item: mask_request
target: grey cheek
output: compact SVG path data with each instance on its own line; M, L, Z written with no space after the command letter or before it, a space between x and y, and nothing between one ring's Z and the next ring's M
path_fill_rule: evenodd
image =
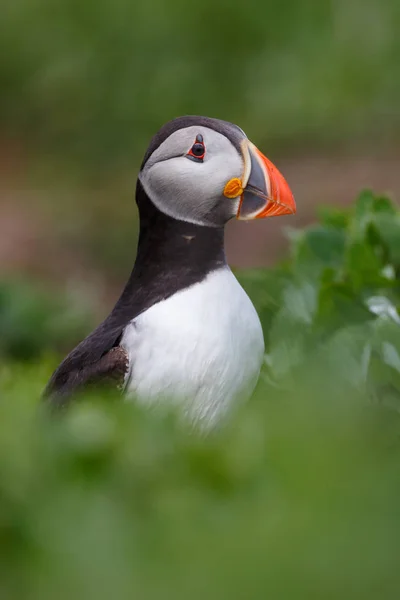
M221 226L228 220L236 215L239 201L228 199L223 196L223 190L226 183L230 178L241 176L243 168L240 157L232 154L223 160L217 156L210 157L203 164L197 164L182 157L159 162L147 167L141 174L140 178L145 190L158 209L172 217L211 226Z

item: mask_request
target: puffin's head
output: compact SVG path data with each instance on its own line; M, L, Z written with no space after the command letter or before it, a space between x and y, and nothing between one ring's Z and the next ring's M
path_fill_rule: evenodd
M296 207L293 195L286 181L278 170L247 138L243 131L237 126L221 120L204 117L188 116L175 119L164 125L152 140L145 156L138 178L149 198L160 211L176 219L207 226L223 226L232 216L244 220L296 213Z

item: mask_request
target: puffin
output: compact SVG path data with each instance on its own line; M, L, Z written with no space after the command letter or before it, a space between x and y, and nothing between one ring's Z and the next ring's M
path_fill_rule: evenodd
M77 393L94 386L114 386L127 398L149 407L160 405L177 407L188 422L209 428L219 422L237 402L249 399L256 385L264 357L264 337L259 317L250 299L228 266L224 249L224 231L226 223L233 218L246 221L296 213L296 204L288 184L278 169L247 137L241 128L229 122L204 116L183 116L166 123L153 137L143 159L137 179L136 196L140 224L136 258L128 281L113 309L104 321L67 356L51 376L43 395L52 407L65 407Z

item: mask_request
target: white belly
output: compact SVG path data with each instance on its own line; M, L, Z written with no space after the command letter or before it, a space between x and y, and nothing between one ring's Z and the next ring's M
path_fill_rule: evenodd
M126 392L141 402L151 404L171 400L182 405L185 414L192 421L201 420L204 425L210 425L223 415L235 399L250 396L258 379L264 351L263 333L258 316L250 300L228 267L210 273L205 280L177 293L168 299L156 304L133 320L125 329L121 344L129 353L130 367L126 382Z

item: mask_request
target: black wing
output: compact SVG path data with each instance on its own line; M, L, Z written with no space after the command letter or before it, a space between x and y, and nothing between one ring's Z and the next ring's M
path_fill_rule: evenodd
M67 404L73 394L89 386L100 385L110 385L116 388L122 386L129 367L129 358L125 349L118 345L120 340L123 328L119 326L110 327L110 317L76 347L64 360L54 372L44 392L44 397L55 406L63 406Z

